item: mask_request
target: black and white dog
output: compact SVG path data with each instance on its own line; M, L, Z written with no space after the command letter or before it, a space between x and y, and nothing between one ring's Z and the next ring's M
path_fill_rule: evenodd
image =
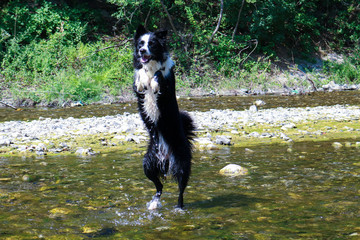
M138 100L138 106L139 112L149 134L150 138L148 148L143 160L144 173L155 185L156 189L156 193L152 200L148 205L148 209L155 209L160 207L160 197L162 193L163 186L159 177L170 174L177 180L179 188L179 194L177 208L183 208L183 194L189 179L191 168L192 146L191 140L193 139L195 127L191 118L186 112L180 112L177 103L175 90L174 63L170 58L166 45L166 39L167 31L148 32L141 24L137 30L134 37L134 65L135 71L133 88Z

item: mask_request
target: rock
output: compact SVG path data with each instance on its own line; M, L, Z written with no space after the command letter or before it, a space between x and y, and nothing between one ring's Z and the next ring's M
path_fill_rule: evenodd
M49 211L50 212L50 216L48 217L53 218L61 218L66 216L67 215L72 213L73 212L69 209L60 207L58 208L54 208Z
M337 85L334 81L332 81L327 84L322 86L322 87L324 90L333 91L342 90L342 85L341 87L338 83Z
M63 150L67 150L70 149L70 148L67 143L61 142L59 145L59 147L63 149Z
M25 182L34 182L38 180L39 178L38 176L34 175L25 174L24 176L23 174L22 180Z
M215 143L221 145L231 145L231 141L229 137L225 136L216 136L216 138Z
M255 152L254 150L247 148L243 149L245 150L245 153L251 154Z
M252 112L257 112L258 110L256 105L252 105L251 107L250 105L249 111Z
M261 135L257 132L253 132L249 134L250 137L259 138L260 136Z
M96 154L91 148L78 148L79 149L75 152L77 155L86 156L92 156Z
M258 137L261 138L270 138L274 136L273 134L269 133L263 133Z
M138 136L132 135L128 135L127 137L126 135L125 141L130 142L134 142L138 144L140 143L140 138Z
M338 142L335 142L331 145L336 149L339 149L344 146L342 144Z
M241 176L249 174L248 169L247 169L239 165L233 164L228 164L228 165L221 169L219 172L221 175L232 176Z
M292 141L292 139L285 134L281 132L280 134L280 138L286 141Z
M10 146L12 143L13 142L9 139L5 138L1 138L0 141L0 146Z
M43 143L41 143L36 146L35 147L35 151L42 152L46 152L47 150L46 145Z
M260 100L256 100L254 104L257 106L263 106L267 104L262 100L258 99Z
M284 125L281 127L281 130L287 130L291 129L296 128L296 125L293 123L289 123Z

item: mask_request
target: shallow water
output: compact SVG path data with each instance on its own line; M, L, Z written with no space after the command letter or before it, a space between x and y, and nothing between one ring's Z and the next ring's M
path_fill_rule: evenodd
M61 236L70 239L86 239L92 237L111 239L288 239L351 239L360 232L360 148L351 148L333 149L328 142L316 143L315 142L296 143L292 146L284 145L273 145L253 147L254 153L249 154L242 148L227 147L220 150L208 152L195 152L193 160L193 170L190 182L185 194L185 209L182 213L174 210L177 199L177 186L170 179L165 182L161 209L156 211L146 210L146 204L151 198L155 190L153 185L143 174L141 161L143 152L111 153L87 158L67 156L36 158L0 158L0 238L12 237L18 239L55 238ZM219 175L218 171L229 163L239 164L249 169L250 175L239 177L226 177Z
M196 98L179 98L179 105L181 109L189 111L208 111L211 109L224 109L243 110L248 109L257 100L263 100L267 104L259 107L264 109L268 108L285 107L304 107L327 106L341 104L360 105L360 91L343 91L339 92L318 92L305 95L296 95L286 96L270 95L248 96L216 96ZM120 114L126 112L135 113L137 110L135 101L127 103L108 105L92 105L80 107L66 108L25 108L20 111L16 111L9 108L0 108L0 122L12 120L30 120L39 119L39 117L50 118L65 118L72 117L76 118L95 117Z

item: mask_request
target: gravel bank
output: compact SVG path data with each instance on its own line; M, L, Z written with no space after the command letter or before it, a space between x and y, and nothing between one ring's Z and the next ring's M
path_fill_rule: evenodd
M61 119L39 118L39 120L29 121L12 121L0 123L0 150L7 148L1 152L9 151L9 147L14 151L33 151L39 154L46 153L47 151L58 152L69 150L66 141L57 146L50 143L55 139L66 139L66 137L76 138L78 136L101 134L112 134L114 139L121 141L133 141L137 143L147 140L147 134L144 129L143 124L138 114L132 114L127 113L120 115L77 119L72 117L65 119ZM307 121L321 120L350 121L355 121L359 120L360 112L360 107L356 106L344 106L340 105L330 106L299 108L281 108L258 110L254 104L249 110L243 111L221 110L213 110L205 112L189 112L194 119L198 129L201 134L208 132L221 131L231 132L236 135L239 132L246 126L252 126L258 124L266 124L272 126L281 126L281 129L294 128L296 123ZM202 137L198 139L199 144L210 142L210 137ZM214 143L224 144L227 140L217 139ZM284 140L288 140L285 135L280 135ZM256 134L250 133L249 136L258 137ZM87 155L92 152L85 151ZM71 150L75 152L76 148Z

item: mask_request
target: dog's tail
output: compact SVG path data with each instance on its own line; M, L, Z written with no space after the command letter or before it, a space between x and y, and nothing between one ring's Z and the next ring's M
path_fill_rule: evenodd
M180 114L184 129L186 137L190 141L194 140L195 136L196 136L194 132L196 128L193 120L190 115L186 112L181 111Z

